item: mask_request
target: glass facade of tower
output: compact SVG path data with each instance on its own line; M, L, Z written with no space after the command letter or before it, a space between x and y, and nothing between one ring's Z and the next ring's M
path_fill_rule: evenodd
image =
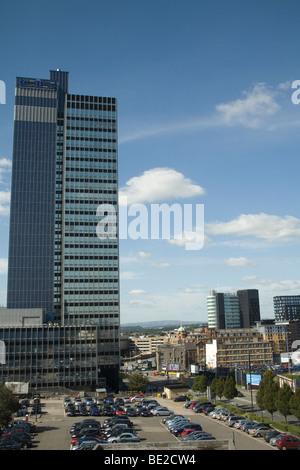
M10 224L8 287L7 307L12 308L43 308L49 311L53 311L53 273L54 244L55 182L56 152L57 88L55 81L18 78L16 84L14 126L14 135Z
M68 88L68 72L50 71L50 79L17 78L16 85L10 227L7 309L43 309L49 331L49 321L55 328L61 327L60 337L63 344L64 332L71 328L95 328L93 356L94 373L90 375L82 371L82 360L76 367L76 355L72 356L74 368L81 371L72 377L84 377L85 384L89 375L96 384L100 374L116 385L119 360L119 248L118 237L99 239L96 229L100 219L96 209L102 204L110 204L118 214L117 136L116 98L70 94ZM84 343L86 337L79 335L76 348L80 357L80 337ZM48 342L46 331L43 341ZM49 375L47 371L47 384L49 387ZM65 363L62 356L60 363ZM63 378L58 384L63 385ZM47 356L47 345L44 350Z

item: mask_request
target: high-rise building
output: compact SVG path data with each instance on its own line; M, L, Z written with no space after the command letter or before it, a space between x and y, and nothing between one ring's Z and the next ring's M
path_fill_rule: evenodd
M255 322L260 320L260 312L258 290L240 290L235 293L219 293L213 290L212 290L207 298L208 324L209 328L227 329L228 328L248 328L255 326Z
M96 229L100 219L96 208L105 204L118 210L117 123L116 99L111 97L89 96L69 93L69 74L58 69L50 72L50 79L17 77L15 92L15 105L9 248L7 304L6 319L10 309L17 311L24 309L41 309L44 313L43 323L58 328L77 327L81 330L78 338L91 338L91 328L95 328L96 373L92 374L95 382L100 373L116 384L119 359L119 245L117 232L115 238L98 237ZM82 362L79 371L73 375L83 377ZM75 350L80 354L80 339ZM82 330L86 325L89 329L85 335ZM0 316L0 325L5 326L2 321ZM73 365L77 361L74 354Z
M300 295L289 295L291 296L285 295L287 296L277 296L273 297L274 311L275 321L287 321L298 320L298 336L300 339Z
M230 328L240 328L240 320L239 301L238 297L234 294L224 293L218 293L212 290L207 298L208 318L208 327L211 328L223 329Z
M248 289L244 290L238 290L237 293L239 300L241 319L241 326L244 328L249 328L255 326L256 322L260 321L260 313L259 292L257 289Z

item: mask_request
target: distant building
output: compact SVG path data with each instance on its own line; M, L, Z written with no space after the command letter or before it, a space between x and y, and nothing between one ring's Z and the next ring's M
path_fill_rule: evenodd
M256 325L254 324L260 320L260 310L259 295L259 291L255 289L248 289L244 290L238 290L237 295L239 299L240 314L241 320L241 327L245 328L249 328Z
M208 328L214 328L224 329L233 328L248 328L255 325L255 322L260 320L260 312L258 291L253 289L249 290L240 290L235 293L219 293L214 290L211 290L207 300Z
M274 311L275 321L283 321L298 320L298 338L300 338L300 295L293 295L291 296L277 296L273 297Z
M174 344L165 343L167 344L157 346L156 357L157 369L162 371L169 372L181 372L188 371L191 364L195 364L197 357L197 352L196 345L192 343Z
M249 362L249 356L252 363L260 365L273 363L273 354L272 345L269 341L265 341L257 329L253 328L243 329L235 329L218 329L214 330L214 336L203 336L201 340L197 342L197 350L198 364L203 367L226 367L230 368L241 367L247 367Z

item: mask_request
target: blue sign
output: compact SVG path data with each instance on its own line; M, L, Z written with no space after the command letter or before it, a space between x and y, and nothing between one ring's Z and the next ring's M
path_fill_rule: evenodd
M52 81L48 80L32 79L30 79L22 78L18 80L18 85L22 87L39 88L48 88L55 89L56 87L56 83Z
M260 374L246 374L246 380L247 384L255 385L259 385L260 382L262 378Z

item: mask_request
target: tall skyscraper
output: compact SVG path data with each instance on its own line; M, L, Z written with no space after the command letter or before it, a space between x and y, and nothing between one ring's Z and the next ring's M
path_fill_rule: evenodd
M237 296L239 297L239 301L241 317L241 324L243 328L249 328L255 326L256 322L260 321L260 314L259 291L256 289L247 289L245 290L237 290Z
M119 239L99 238L96 231L99 220L96 209L103 204L108 204L118 211L117 122L116 99L111 97L88 96L69 93L69 74L58 69L50 72L50 79L20 77L16 79L10 225L7 305L7 309L43 309L46 321L61 327L80 325L95 325L101 339L97 354L103 358L97 362L99 371L116 366L119 353Z
M223 329L236 328L240 328L240 322L239 301L237 296L233 294L221 293L217 293L216 291L212 290L207 298L208 318L208 327L211 328Z

